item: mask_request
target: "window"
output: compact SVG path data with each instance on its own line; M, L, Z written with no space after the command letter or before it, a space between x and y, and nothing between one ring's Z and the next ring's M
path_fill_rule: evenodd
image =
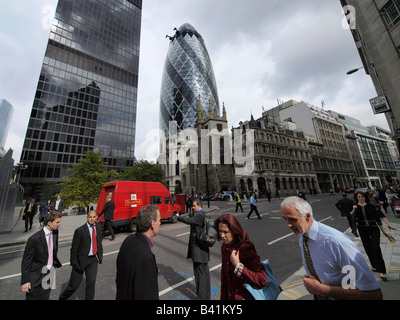
M150 204L162 204L162 197L160 196L150 196Z
M397 25L400 21L400 0L392 0L388 2L388 4L382 9L382 13L389 27L392 28Z

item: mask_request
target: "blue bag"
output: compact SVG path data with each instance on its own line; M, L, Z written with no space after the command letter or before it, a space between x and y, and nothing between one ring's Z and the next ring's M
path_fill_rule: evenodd
M255 300L276 300L282 290L281 286L279 284L274 276L268 260L264 260L260 262L262 262L265 268L268 282L266 286L262 287L258 287L247 283L244 284L245 288L251 293Z

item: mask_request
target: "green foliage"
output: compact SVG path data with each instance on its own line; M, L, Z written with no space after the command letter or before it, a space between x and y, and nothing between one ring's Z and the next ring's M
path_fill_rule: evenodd
M123 173L121 173L118 179L125 181L144 181L159 182L164 183L165 176L163 171L159 165L151 163L145 160L141 160L137 162L130 168L125 169Z
M114 170L108 171L105 165L101 160L101 153L97 153L93 151L88 151L74 166L67 171L67 176L63 177L64 182L60 183L61 189L61 195L66 205L71 206L75 205L80 208L89 206L92 203L96 203L103 186L105 182L116 180L118 177L118 173Z

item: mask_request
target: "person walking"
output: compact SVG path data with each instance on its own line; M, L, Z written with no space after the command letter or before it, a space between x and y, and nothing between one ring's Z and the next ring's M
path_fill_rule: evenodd
M258 219L262 219L259 214L257 207L257 201L256 203L255 193L253 192L251 197L250 198L250 205L251 209L247 216L247 219L250 219L250 217L253 211L255 212L258 217Z
M221 272L221 291L220 300L255 300L249 291L245 289L244 284L246 282L254 285L260 287L266 286L268 281L264 267L259 256L256 251L254 244L251 242L247 233L242 227L236 217L231 214L224 214L216 219L215 224L215 228L218 232L217 239L223 241L221 248L222 263Z
M159 300L158 281L158 271L156 259L151 249L154 245L152 238L158 234L161 222L160 217L159 207L152 205L147 205L140 208L136 218L136 233L128 236L123 242L118 253L117 262L116 286L117 290L116 296L116 300Z
M385 264L380 246L380 227L382 226L382 222L374 206L369 201L367 193L363 192L358 192L354 195L357 200L357 204L353 206L353 210L349 213L356 217L358 225L358 229L364 248L372 266L372 270L380 273L380 276L383 281L387 281Z
M64 300L68 299L78 288L82 281L83 275L85 272L86 280L86 287L85 300L93 300L95 295L95 287L98 265L102 263L103 253L101 230L100 223L96 222L97 216L97 212L94 210L90 210L87 215L85 224L75 230L72 242L70 257L70 263L72 267L70 279L68 284L64 291L60 294L59 299Z
M187 259L191 259L193 263L194 274L196 286L197 299L202 300L210 300L211 296L210 281L210 275L208 265L210 257L209 247L200 244L197 237L205 219L205 213L203 209L201 200L197 198L193 202L193 211L189 215L189 217L183 217L177 214L179 221L190 225L190 234L187 255Z
M333 228L314 220L311 205L306 201L296 196L285 198L281 205L282 216L287 225L298 238L301 251L304 269L308 273L302 277L304 285L308 292L314 296L314 298L320 300L333 299L382 300L382 292L379 285L358 248L345 234Z
M48 200L46 204L44 204L39 220L41 227L42 225L42 221L43 223L44 219L47 215L48 214L52 212L52 207L51 200Z
M63 216L64 212L64 201L62 200L60 195L58 195L56 200L53 204L53 210L56 212L60 212Z
M25 231L23 232L27 232L28 230L28 224L29 226L29 230L33 229L32 228L33 223L33 219L37 212L37 205L34 198L32 198L30 202L26 204L24 216L25 224Z
M342 194L342 198L335 203L335 205L341 213L342 216L347 218L348 222L353 234L355 237L359 237L357 230L356 223L353 216L349 213L353 210L354 201L348 198L346 193L344 191Z
M103 213L104 215L104 221L105 219L103 230L103 238L105 238L105 233L106 229L109 230L111 237L110 241L113 241L115 238L115 236L113 228L112 221L114 217L115 204L113 200L112 201L112 196L113 195L109 194L106 199L107 200L98 216L99 218Z
M58 229L61 223L61 215L56 213L57 214L48 214L44 220L44 227L33 235L27 240L21 264L21 289L26 295L26 300L49 300L51 289L55 287L55 275L53 267L60 268L62 265L57 256L58 248ZM45 278L49 279L50 283L49 284Z
M236 213L238 209L240 206L240 208L243 213L243 210L241 202L242 202L240 197L238 193L235 193L236 207L235 211Z

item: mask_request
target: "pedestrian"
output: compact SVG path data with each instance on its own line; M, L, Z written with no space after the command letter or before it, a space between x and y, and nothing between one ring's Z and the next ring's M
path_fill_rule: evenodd
M61 198L61 195L59 195L58 194L57 199L53 204L53 210L56 212L60 212L63 216L64 212L64 202Z
M158 270L155 257L151 250L154 245L152 238L158 234L161 222L160 217L159 207L152 205L147 205L140 208L136 218L136 233L127 237L123 242L119 251L116 264L117 268L116 281L116 286L117 290L116 297L117 300L159 300L158 285Z
M70 253L70 263L72 267L70 279L68 284L64 291L60 294L59 299L64 300L68 299L78 288L82 281L83 275L85 272L86 282L86 287L85 300L93 300L95 295L95 287L98 265L102 263L103 253L101 230L100 223L96 222L97 216L97 212L94 210L87 212L86 223L75 230Z
M26 295L26 300L48 300L50 296L51 290L55 288L55 272L53 267L58 268L62 266L57 256L58 248L58 231L61 221L61 215L57 213L53 214L48 214L44 220L44 227L33 235L27 240L21 264L21 289ZM46 281L50 279L50 284Z
M347 193L343 192L342 194L342 198L335 203L335 205L341 213L342 216L347 218L348 222L353 234L355 237L359 237L358 233L357 232L356 222L353 217L350 213L353 209L354 201L350 199L347 197Z
M378 213L373 205L369 203L368 195L364 192L357 192L354 198L358 200L357 205L353 206L353 210L349 213L357 218L358 230L362 243L372 266L372 271L380 273L380 276L383 281L387 281L385 264L380 246L380 227L382 223Z
M238 193L235 193L236 207L235 211L236 213L238 209L240 206L241 211L243 212L242 204L241 203L241 199Z
M308 292L314 295L314 299L374 299L372 300L382 299L382 293L378 283L359 250L355 244L343 233L333 228L314 220L311 206L308 202L296 196L285 198L281 205L282 216L287 225L298 238L302 256L303 264L307 274L302 277L304 285Z
M113 228L112 221L114 217L115 204L113 200L112 201L112 196L113 195L109 194L106 199L106 201L101 211L98 216L99 218L103 213L104 215L104 221L105 219L103 230L103 238L105 238L105 233L106 229L109 230L111 237L110 241L113 241L115 238L115 236Z
M221 248L222 263L221 266L221 289L220 300L255 300L249 291L245 289L244 284L246 282L262 288L267 285L267 278L265 268L261 262L260 258L256 251L254 244L251 242L247 233L242 227L236 217L231 214L224 214L216 219L215 224L215 228L218 232L217 239L223 241Z
M391 230L395 230L397 229L393 227L388 220L381 210L382 202L378 201L377 197L375 192L371 191L369 194L370 203L374 206L377 212L379 217L387 224L389 229ZM387 236L388 236L382 225L381 229L383 233Z
M247 216L247 219L250 219L250 217L253 211L255 212L258 217L258 219L262 219L259 214L257 207L257 201L256 203L255 193L253 192L251 197L250 198L250 207L251 209Z
M266 194L267 196L268 201L270 204L271 200L271 191L272 190L268 189Z
M27 232L28 230L28 223L29 225L29 230L33 229L32 228L33 223L33 219L37 212L37 205L34 198L32 198L30 202L26 204L25 208L25 212L23 218L25 221L25 231L23 232Z
M392 214L396 215L395 214L395 210L393 204L393 199L394 199L398 198L396 194L395 194L391 188L387 188L385 194L385 196L387 200L387 207L390 207L392 211Z
M48 200L46 204L44 204L41 214L39 218L40 225L42 226L42 221L43 223L44 219L47 215L48 214L52 212L52 207L51 200Z
M194 274L196 286L196 291L197 299L202 300L210 300L211 296L210 283L210 275L208 265L210 257L209 247L203 245L198 241L197 236L203 225L205 218L205 213L203 209L201 200L198 198L193 201L193 211L189 215L189 217L182 217L177 213L178 220L186 224L190 224L190 234L187 255L187 259L191 259L193 263Z

